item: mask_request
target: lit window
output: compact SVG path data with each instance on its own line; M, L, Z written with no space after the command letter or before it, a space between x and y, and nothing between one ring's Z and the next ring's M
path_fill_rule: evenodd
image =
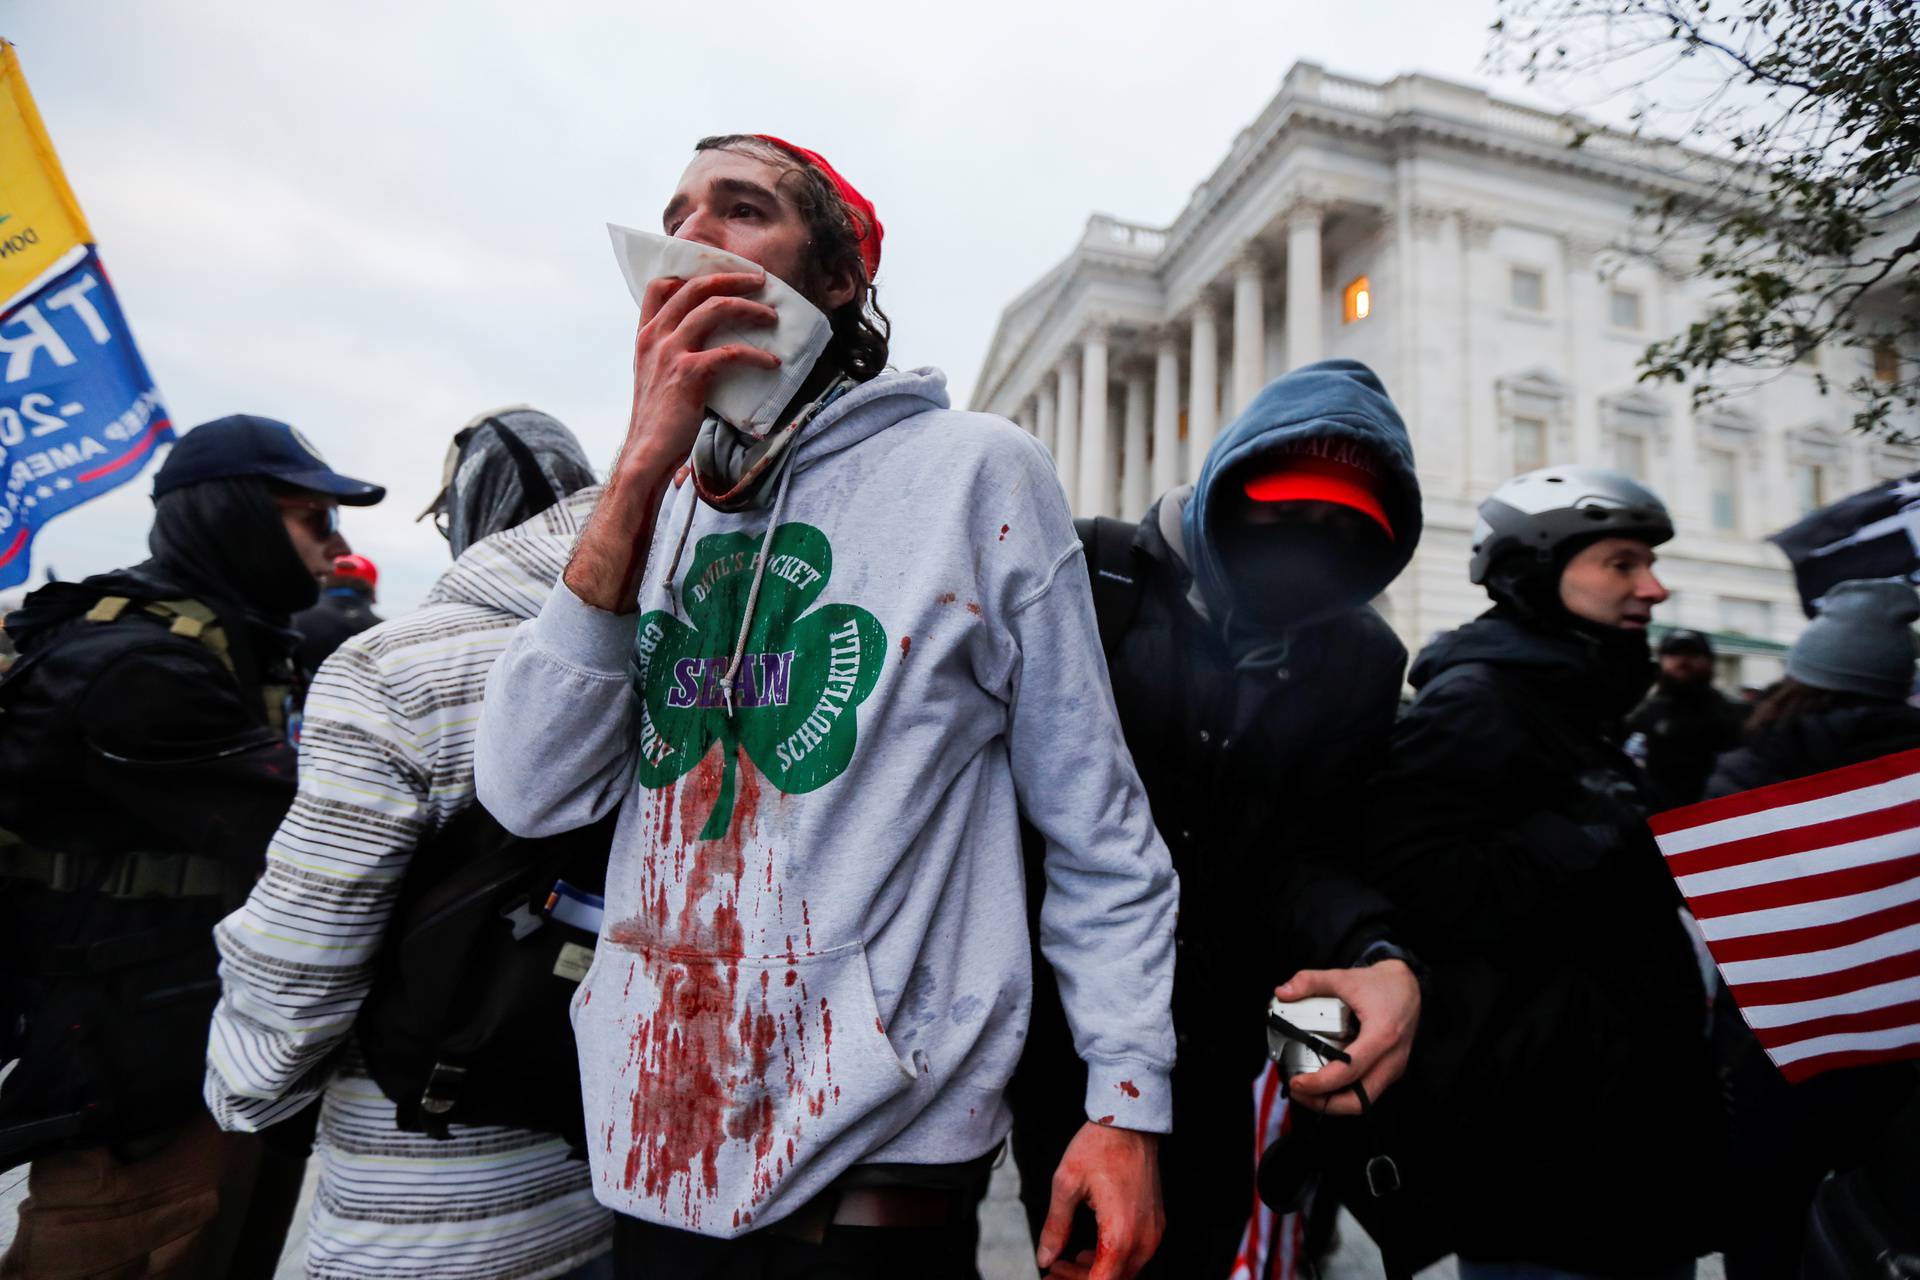
M1644 436L1627 432L1619 432L1613 437L1613 464L1615 469L1638 481L1645 481L1647 477L1647 442Z
M1534 269L1515 267L1510 272L1510 300L1514 307L1531 311L1542 311L1545 307L1545 280L1542 272Z
M1826 468L1816 463L1805 463L1794 466L1794 481L1796 504L1799 514L1804 515L1819 509L1827 504L1827 489Z
M1515 473L1526 473L1547 466L1546 451L1547 422L1539 417L1517 417L1512 420L1514 463Z
M1881 342L1873 346L1873 368L1875 380L1885 383L1893 383L1899 381L1901 374L1901 360L1898 352L1891 343Z
M1345 287L1343 312L1345 324L1367 319L1371 312L1371 289L1369 276L1360 276Z
M1623 289L1613 289L1610 296L1610 315L1612 325L1617 328L1638 331L1642 326L1642 311L1641 294Z
M1707 450L1707 465L1711 527L1717 532L1730 533L1739 531L1739 504L1738 459L1732 451L1720 449Z

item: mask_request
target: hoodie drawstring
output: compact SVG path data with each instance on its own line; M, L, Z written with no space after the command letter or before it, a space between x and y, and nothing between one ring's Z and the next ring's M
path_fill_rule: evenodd
M735 678L743 661L749 633L755 615L772 543L782 515L790 483L795 470L794 459L798 444L797 438L783 461L779 485L758 556L753 577L743 613L742 622L730 663L721 682L727 718L732 719L734 709L732 699Z
M676 611L680 605L676 576L699 502L696 494L686 494L686 513L678 534L663 585ZM688 466L692 466L692 458L689 454Z

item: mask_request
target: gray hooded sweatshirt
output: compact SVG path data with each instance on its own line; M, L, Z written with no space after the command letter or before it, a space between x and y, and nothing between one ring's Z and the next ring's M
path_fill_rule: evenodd
M1057 971L1078 1054L1088 1063L1088 1119L1146 1131L1168 1131L1175 876L1118 727L1078 540L1050 460L1034 439L1000 418L950 410L941 373L890 372L847 393L799 431L770 510L718 513L683 485L664 502L634 618L588 607L561 584L492 670L476 748L478 795L506 827L530 836L575 828L619 807L600 947L573 1005L596 1195L616 1211L714 1236L734 1236L793 1212L854 1163L952 1163L989 1152L1010 1128L1003 1092L1023 1045L1031 993L1019 828L1022 811L1047 840L1041 947Z

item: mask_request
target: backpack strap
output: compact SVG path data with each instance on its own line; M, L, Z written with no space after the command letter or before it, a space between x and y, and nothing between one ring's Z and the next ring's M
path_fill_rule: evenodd
M89 624L110 624L127 617L147 615L165 624L170 634L199 643L217 658L230 675L246 687L232 653L229 636L217 612L202 601L189 598L141 601L122 596L103 597L83 618ZM288 737L290 713L296 690L285 684L263 684L256 685L267 724L277 736Z
M1110 658L1131 625L1144 593L1134 550L1135 524L1108 517L1084 517L1075 519L1074 526L1084 548L1102 648Z
M137 616L144 613L166 623L170 634L197 641L215 655L231 674L237 674L226 633L216 613L202 602L188 598L141 602L131 615L127 612L134 602L126 596L107 596L101 598L84 616L86 622L97 625L113 623L126 616Z

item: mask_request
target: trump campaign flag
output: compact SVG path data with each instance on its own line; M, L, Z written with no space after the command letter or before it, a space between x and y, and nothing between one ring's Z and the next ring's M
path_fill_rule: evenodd
M32 538L45 521L135 477L159 442L172 438L170 422L135 345L85 222L31 99L12 44L0 40L0 298L8 299L0 309L0 476L0 589L26 581Z
M1834 1068L1920 1057L1920 750L1909 751L1663 813L1650 820L1656 838L1739 1010L1774 1064L1793 1083Z

